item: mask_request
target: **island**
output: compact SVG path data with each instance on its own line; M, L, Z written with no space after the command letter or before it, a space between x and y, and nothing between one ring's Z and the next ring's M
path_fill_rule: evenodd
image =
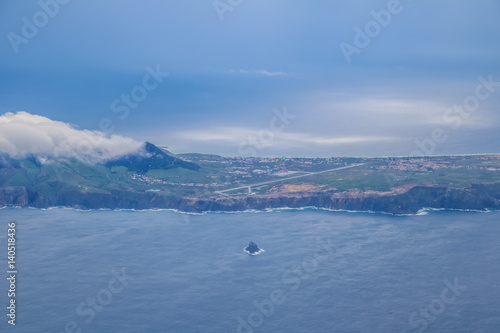
M310 158L230 157L201 154L186 154L176 155L147 142L147 156L129 156L102 164L85 162L80 160L42 161L35 156L15 159L6 155L0 155L0 206L11 206L40 208L57 207L69 207L81 209L173 209L184 212L237 211L312 207L333 210L364 211L397 214L415 214L423 209L500 210L500 154L476 155L397 157L344 157Z
M261 249L252 241L251 240L249 244L244 250L244 251L251 255L259 254L261 251Z

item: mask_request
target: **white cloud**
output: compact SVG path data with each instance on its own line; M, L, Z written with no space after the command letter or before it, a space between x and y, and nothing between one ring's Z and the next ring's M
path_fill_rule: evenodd
M336 145L354 144L375 142L386 141L391 141L396 139L391 137L377 136L355 136L333 137L327 137L303 135L305 136L297 141L300 141L306 143L331 146Z
M320 145L325 146L344 145L396 140L396 138L385 136L315 136L307 133L291 132L283 132L275 131L272 136L272 140L267 140L261 143L262 146L276 146L285 144L290 145L296 145L300 144L309 145ZM190 130L177 132L172 136L180 138L183 141L204 142L209 141L221 143L235 144L236 145L253 137L258 139L259 133L258 129L235 127L218 127L206 130Z
M455 125L455 121L450 121L449 116L461 116L457 111L449 112L453 105L438 100L393 98L381 96L375 97L358 97L352 96L348 99L344 98L343 100L332 94L330 96L314 96L313 99L326 101L318 106L335 116L341 112L344 114L351 114L355 117L366 120L370 126L380 126L385 124L389 124L391 130L396 127L406 128L410 125L413 127L436 126L451 127ZM479 112L473 113L467 118L462 119L461 126L473 129L489 128L495 126L495 121L492 116L493 112L485 104ZM337 110L334 114L330 110Z
M230 73L243 74L261 75L268 76L279 76L288 75L288 73L284 72L273 72L265 70L248 70L241 69L237 70L231 70L229 71Z
M88 162L102 162L126 155L143 151L144 144L129 138L117 135L109 136L101 132L86 130L79 130L66 123L21 111L16 113L6 113L0 116L0 152L15 158L20 158L35 154L41 162L50 159L78 158Z
M172 134L170 137L174 138L176 137L184 141L198 141L229 142L233 142L244 139L248 136L256 133L256 131L251 129L236 127L215 127L215 128L200 130L190 130L180 131Z

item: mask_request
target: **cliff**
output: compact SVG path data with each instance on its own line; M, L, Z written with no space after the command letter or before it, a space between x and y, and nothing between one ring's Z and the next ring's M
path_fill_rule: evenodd
M98 193L73 191L61 192L45 196L22 187L8 187L0 188L0 206L11 205L25 207L46 208L56 206L61 206L84 209L97 209L101 208L118 209L151 209L155 208L174 209L187 212L228 211L261 210L276 208L294 208L313 207L337 210L369 211L399 214L413 214L424 208L475 210L500 210L500 183L475 185L461 189L445 187L417 186L409 189L402 193L392 194L368 193L342 193L330 191L287 194L237 196L233 197L182 198L173 196L167 196L152 192L113 191Z
M20 207L28 206L30 204L27 191L25 187L13 186L9 187L0 187L0 207L7 205L22 206Z
M423 208L477 210L500 210L500 183L491 185L479 185L464 189L458 189L442 187L432 187L420 186L414 187L401 194L387 195L370 194L372 195L357 194L353 195L345 194L339 196L338 193L326 192L300 195L284 196L253 196L226 198L218 198L214 200L193 199L185 208L191 208L195 211L225 211L260 210L289 207L294 208L313 207L337 210L368 211L398 214L414 214Z

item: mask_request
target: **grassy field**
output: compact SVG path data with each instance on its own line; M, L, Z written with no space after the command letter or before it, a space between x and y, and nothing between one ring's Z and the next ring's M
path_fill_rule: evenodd
M259 194L264 194L284 188L284 184L293 185L287 189L305 189L341 191L389 191L395 187L409 184L453 187L462 188L472 184L500 182L500 155L435 157L417 158L332 158L328 159L306 158L243 158L196 154L184 154L181 158L199 165L200 169L196 171L183 168L153 169L144 174L133 172L122 166L107 167L102 165L81 163L75 160L63 162L41 164L32 159L17 160L6 158L0 159L0 187L22 186L45 195L57 191L62 192L74 190L85 192L105 193L113 190L143 192L151 191L179 196L202 196L219 190L277 180L283 180L276 183L253 187L252 192ZM357 163L365 163L361 166L293 179L285 179L290 176L317 172L351 165ZM244 194L247 190L233 192Z

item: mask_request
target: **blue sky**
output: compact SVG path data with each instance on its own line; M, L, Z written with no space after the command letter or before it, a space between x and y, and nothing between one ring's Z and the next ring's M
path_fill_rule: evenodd
M23 111L70 123L81 129L99 130L104 120L113 133L169 147L174 152L201 152L233 156L253 154L264 156L368 156L409 155L418 150L424 154L499 153L500 125L500 80L500 2L493 0L396 1L224 0L215 3L227 11L218 13L212 0L144 1L74 1L54 7L55 0L29 1L2 1L0 10L0 113ZM168 73L158 80L146 79L149 89L143 88L148 69ZM369 44L356 47L356 28L368 34ZM130 95L134 90L140 100L131 107L121 100L122 95ZM340 46L342 42L358 49L347 60ZM454 111L453 107L468 102L473 111ZM26 22L39 25L36 33L25 27ZM275 117L285 111L292 116L283 121ZM128 115L116 111L119 106L128 108ZM51 15L40 13L44 6ZM381 17L383 24L376 21L373 15ZM474 97L478 90L482 99Z

